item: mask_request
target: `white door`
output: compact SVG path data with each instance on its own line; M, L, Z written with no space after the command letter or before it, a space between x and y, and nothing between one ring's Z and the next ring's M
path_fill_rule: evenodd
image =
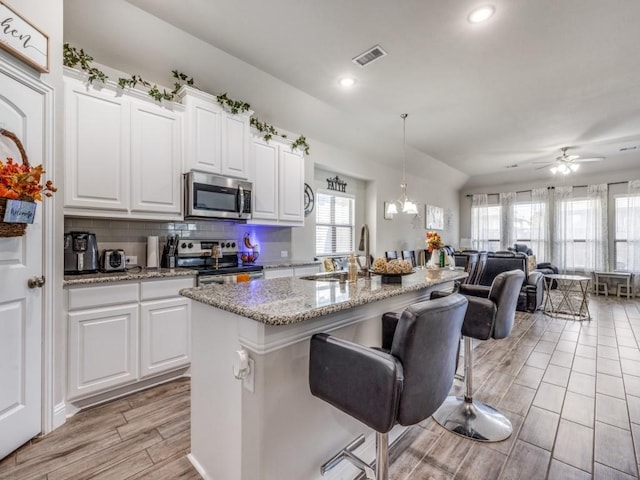
M40 204L35 222L27 227L26 236L0 239L0 460L41 431L41 343L42 321L42 288L27 288L27 279L42 276L42 209ZM0 127L15 133L23 142L31 164L36 165L43 163L45 148L44 113L45 99L43 95L8 75L0 61ZM0 135L0 158L11 156L17 161L20 157L19 152L6 137Z

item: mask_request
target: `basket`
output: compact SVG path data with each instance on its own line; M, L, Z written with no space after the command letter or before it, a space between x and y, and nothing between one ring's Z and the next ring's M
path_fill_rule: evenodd
M25 233L27 225L26 223L5 223L3 220L6 208L7 200L6 198L0 198L0 237L16 237L23 236ZM0 134L8 138L14 142L21 155L21 160L23 164L29 166L28 158L25 150L19 138L13 133L4 129L0 129Z

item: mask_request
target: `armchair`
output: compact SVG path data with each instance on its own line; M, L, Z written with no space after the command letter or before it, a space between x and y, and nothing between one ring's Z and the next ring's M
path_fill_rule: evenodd
M522 270L525 274L525 278L518 297L517 310L533 312L542 306L544 295L543 273L533 270L527 275L526 255L522 253L511 253L489 254L483 271L477 283L485 289L488 289L497 275L503 272L511 270Z

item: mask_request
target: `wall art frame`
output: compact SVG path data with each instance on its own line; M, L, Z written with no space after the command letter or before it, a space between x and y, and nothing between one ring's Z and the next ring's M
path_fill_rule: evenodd
M4 1L0 0L0 47L23 62L42 73L49 73L49 37L25 18L18 13Z
M444 230L444 209L441 207L426 204L425 225L426 230Z

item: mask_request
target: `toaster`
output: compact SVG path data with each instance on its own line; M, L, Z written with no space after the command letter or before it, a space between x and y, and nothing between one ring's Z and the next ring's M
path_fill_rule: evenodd
M104 272L122 272L126 270L126 258L124 250L110 250L108 249L103 251L101 259L100 269Z

